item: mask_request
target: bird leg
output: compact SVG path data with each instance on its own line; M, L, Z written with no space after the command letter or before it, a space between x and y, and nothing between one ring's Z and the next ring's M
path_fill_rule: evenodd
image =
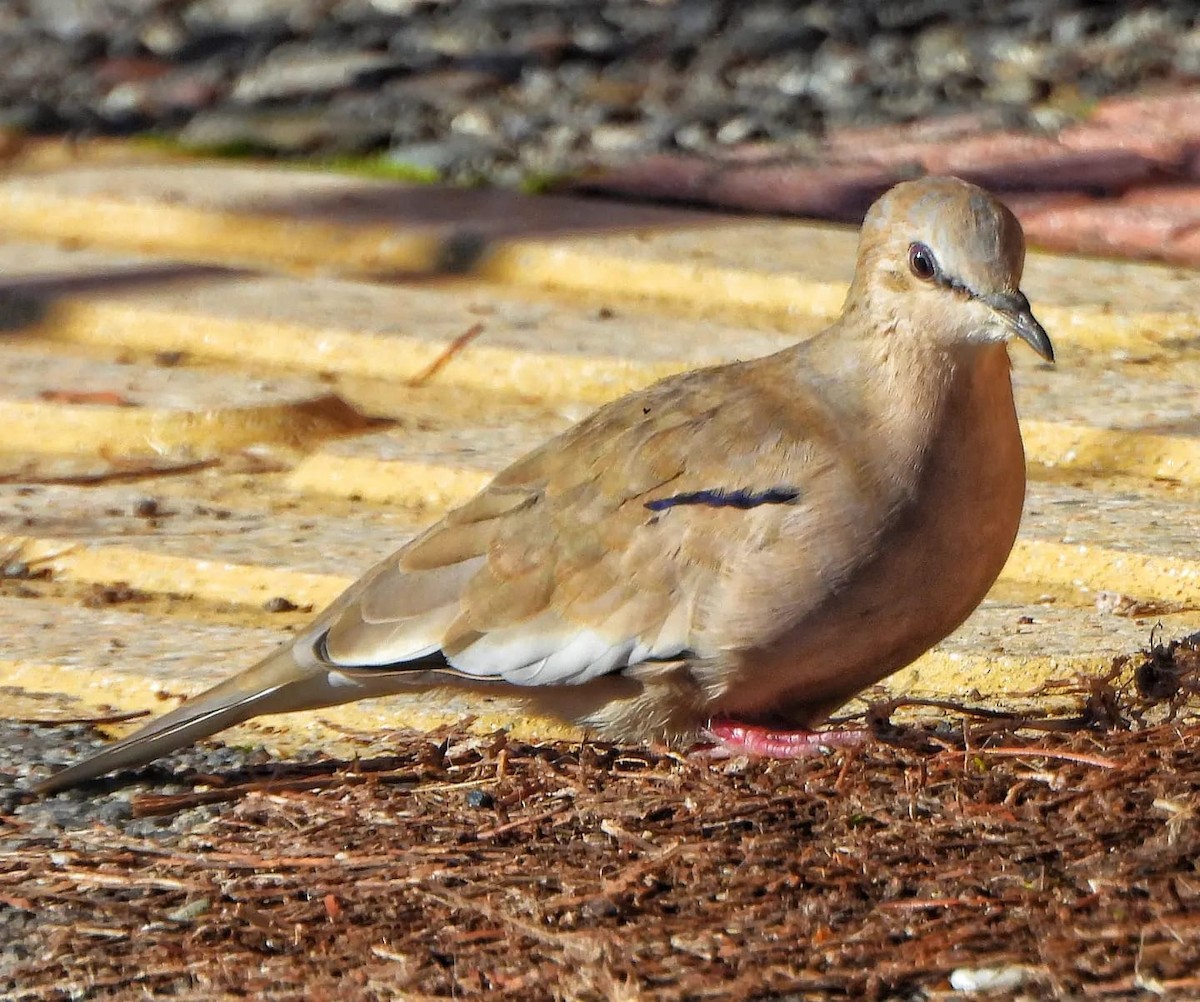
M852 747L862 742L868 734L867 730L837 729L822 731L780 729L723 718L715 718L709 722L706 731L717 743L710 753L710 757L727 757L740 754L781 759L809 757L823 753L825 749L839 747Z

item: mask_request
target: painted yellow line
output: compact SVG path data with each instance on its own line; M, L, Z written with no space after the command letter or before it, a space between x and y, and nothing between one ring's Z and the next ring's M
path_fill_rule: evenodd
M1129 311L1125 312L1096 307L1035 304L1035 313L1050 334L1060 354L1065 356L1063 349L1073 352L1077 361L1099 360L1105 365L1115 356L1143 360L1166 357L1177 358L1196 351L1200 344L1200 312Z
M1200 561L1168 556L1155 556L1088 545L1066 544L1035 540L1019 540L1001 576L1002 580L1027 583L1041 583L1052 589L1067 592L1111 590L1139 598L1177 603L1193 610L1200 610Z
M50 569L56 577L85 584L123 581L136 588L155 593L189 595L202 600L256 607L275 597L285 597L299 606L312 605L316 610L328 604L349 585L353 579L264 566L174 556L122 545L92 545L65 539L8 535L0 537L0 553L15 553L23 562Z
M1032 583L1066 594L1087 605L1090 599L1080 599L1078 591L1112 590L1142 598L1177 603L1200 610L1200 561L1088 546L1023 539L1018 541L1002 575L1002 580L1020 583ZM375 503L389 503L440 511L464 502L489 482L491 474L445 464L399 461L384 462L360 457L340 457L335 454L318 454L302 462L290 476L289 485L297 491L345 496L354 495Z
M318 453L300 462L287 479L289 487L297 492L357 498L379 504L394 504L412 508L442 511L465 502L490 482L493 472L465 469L448 464L398 460L382 461L373 458L340 456L335 453Z
M327 450L304 458L288 477L288 486L297 492L343 498L355 497L377 504L396 504L423 510L443 511L466 501L484 488L495 474L489 470L465 469L452 464L401 460L382 460L361 456L341 456ZM1200 440L1145 436L1151 439L1144 467L1133 459L1126 468L1119 464L1097 468L1090 461L1077 467L1067 461L1045 464L1074 474L1142 476L1148 481L1138 487L1152 489L1154 479L1163 478L1189 486L1200 487L1200 460ZM1030 456L1032 479L1043 473L1042 458L1049 450ZM1136 450L1138 436L1116 434L1123 448ZM1055 425L1041 425L1043 436L1052 440ZM1154 464L1153 449L1157 445L1163 445L1162 460ZM1063 437L1069 440L1078 429L1068 425ZM1170 477L1156 471L1160 469L1171 469ZM1110 453L1120 461L1121 451ZM1095 427L1087 432L1100 432Z
M884 680L882 686L889 692L902 695L961 698L966 691L976 691L985 696L1004 696L1016 692L1029 692L1051 679L1070 678L1110 667L1115 654L1123 652L1106 649L1094 654L1068 657L1019 657L1001 654L957 654L936 649L923 655L910 665Z
M1153 489L1158 481L1200 489L1200 439L1124 432L1045 422L1023 422L1030 479L1037 479L1055 471L1077 476L1139 478L1139 490ZM424 509L443 510L466 501L487 484L496 471L467 470L450 464L340 456L331 452L318 452L303 459L289 476L289 487L299 492L365 499L377 503L399 504Z
M560 721L529 715L517 703L494 697L485 700L447 690L434 690L264 718L221 732L216 739L233 746L266 744L275 755L286 755L317 747L329 754L351 756L362 749L362 741L348 737L380 732L385 741L387 729L408 728L424 732L455 724L472 734L487 735L503 729L520 740L580 740L583 732ZM32 694L49 693L75 700L93 712L166 712L178 704L166 698L162 681L124 666L116 660L96 669L75 663L59 664L0 659L0 676L6 684ZM169 689L170 697L187 697L206 688L206 684L182 683ZM115 736L130 732L145 721L140 720L104 727ZM208 684L214 684L230 673L217 668Z
M1038 476L1038 467L1103 476L1126 476L1166 480L1190 486L1200 486L1200 437L1163 435L1098 428L1093 426L1054 422L1022 421L1022 429L1031 475Z
M517 241L497 248L486 261L485 274L494 281L574 292L585 292L687 305L689 313L697 303L712 303L722 308L739 307L749 314L758 313L769 317L774 324L800 314L832 318L839 313L849 285L844 283L804 279L799 275L705 265L698 263L624 256L618 247L602 250L585 240L554 242ZM721 241L723 226L712 227L712 240Z
M195 410L142 407L72 405L53 402L0 400L0 427L4 427L3 448L55 454L110 453L122 456L165 453L185 447L191 455L204 455L269 443L298 447L364 429L368 421L334 395L260 406L218 407Z
M86 244L203 262L364 277L443 271L451 230L341 221L320 221L280 209L278 213L140 200L96 193L84 196L18 183L0 186L0 228L13 235ZM662 302L685 316L704 312L703 305L727 315L732 308L747 325L775 328L797 316L831 318L838 314L848 286L842 281L812 280L795 273L707 264L691 259L624 253L621 240L608 237L508 241L494 245L473 269L479 276L514 285ZM1062 306L1038 302L1037 312L1060 346L1077 345L1081 354L1122 352L1142 359L1190 350L1200 326L1200 313L1188 311L1116 311L1100 306ZM686 230L696 241L739 239L726 220L707 228L693 227ZM806 224L779 221L777 227L794 229L802 241ZM654 231L648 229L627 239L654 242ZM281 190L286 191L290 175L280 171ZM185 184L196 185L194 169Z
M86 583L111 583L119 580L149 592L186 594L204 600L255 607L278 595L319 610L334 599L353 581L349 577L295 571L284 568L174 556L123 545L88 545L75 540L21 536L0 536L0 552L16 552L22 560L50 568L60 578ZM1024 539L1018 541L1001 576L1001 581L1038 585L1078 605L1089 605L1097 591L1112 590L1141 599L1173 603L1200 610L1200 561L1114 550L1109 548ZM438 497L423 483L398 500ZM454 475L465 478L468 474L446 467L448 491ZM405 477L396 477L397 491L409 480Z
M265 598L280 594L319 607L333 598L350 582L348 578L256 566L193 560L150 553L124 546L83 546L66 540L0 537L0 551L21 545L21 557L51 567L59 577L87 582L125 580L142 589L186 593L216 601L260 604ZM577 740L581 733L561 723L527 715L518 703L498 697L483 699L445 689L313 712L278 717L229 732L222 737L233 744L266 741L281 755L312 746L335 750L347 731L364 733L399 725L425 731L455 723L474 733L485 734L503 726L520 738ZM1115 651L1106 648L1089 655L1062 657L961 653L933 650L885 682L890 692L934 696L959 696L966 688L1000 699L1012 691L1030 691L1046 680L1107 668ZM217 665L207 680L165 686L161 675L106 658L98 659L94 668L74 657L68 665L8 659L0 659L0 676L9 684L31 692L50 691L80 700L88 706L160 712L171 706L162 699L165 690L175 697L188 694L228 674ZM1080 576L1096 570L1091 562L1097 555L1112 557L1109 552L1036 544L1016 558L1032 565L1043 580L1054 577L1075 590ZM1172 561L1159 561L1151 568L1196 587L1196 568ZM1136 554L1132 567L1119 563L1113 567L1127 581L1139 580Z
M39 334L64 340L153 351L175 350L247 364L256 362L284 368L323 371L404 382L424 371L446 349L443 344L415 339L309 327L300 324L201 317L184 311L157 310L138 304L104 303L78 299L60 303L39 327ZM474 346L437 374L440 382L494 392L598 404L688 367L682 360L650 364L612 357L592 358ZM1200 487L1200 438L1114 430L1059 422L1022 421L1031 476L1052 470L1097 476L1134 476ZM356 488L346 493L369 494Z
M402 727L425 732L457 724L466 732L485 736L501 728L521 740L580 740L586 736L580 729L554 719L529 715L517 701L502 697L484 698L448 689L436 689L318 710L265 717L221 733L217 739L233 746L266 743L276 755L294 754L303 749L317 747L333 755L352 755L376 731L385 742L387 729ZM967 689L986 699L1002 699L1012 692L1032 691L1047 680L1091 673L1110 666L1113 652L1105 651L1091 658L1019 658L1007 656L962 656L933 651L883 682L882 688L891 693L915 696L960 698ZM206 683L183 682L166 688L161 679L105 659L103 667L92 668L79 663L59 664L0 659L0 674L6 684L33 694L48 693L74 700L93 711L163 713L177 705L172 698L190 696L230 674L217 668ZM138 720L104 728L115 736L130 732L143 722Z
M384 275L400 273L428 273L439 269L444 234L430 230L401 230L394 226L321 222L301 215L265 214L211 207L194 208L162 201L141 201L102 195L78 196L21 185L0 185L0 226L7 234L85 244L224 265L275 266L306 273L329 272L352 275Z
M38 335L60 340L153 352L176 351L243 364L260 363L286 369L407 382L425 371L446 352L447 343L389 334L385 335L253 318L229 319L180 310L154 308L148 304L93 301L77 297L57 302L36 328ZM644 363L614 356L592 357L531 352L474 344L437 373L440 384L471 387L497 394L536 395L542 399L603 403L689 366L682 362Z
M686 315L696 312L697 304L708 303L725 311L734 307L750 326L756 313L774 328L801 314L832 320L839 315L849 287L847 282L810 280L794 274L623 256L619 246L601 248L589 242L539 243L526 241L502 246L487 260L486 273L491 280L536 287L649 300L671 305ZM1117 312L1101 307L1059 306L1038 303L1035 312L1053 336L1059 350L1076 347L1081 356L1122 352L1139 359L1182 351L1180 344L1194 344L1200 325L1200 313L1170 312ZM721 240L720 227L712 228L713 241ZM781 221L780 226L801 226Z

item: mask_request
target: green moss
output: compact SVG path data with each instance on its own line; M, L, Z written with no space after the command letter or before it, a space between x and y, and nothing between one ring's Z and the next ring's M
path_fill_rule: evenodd
M187 143L172 135L159 133L146 133L133 138L131 142L138 146L147 150L198 157L226 159L280 159L278 155L267 147L249 140L238 140L227 143L210 145Z
M415 184L439 184L443 179L442 175L435 169L395 161L383 153L358 156L346 155L318 160L299 162L299 166L379 179L402 181Z
M186 143L167 133L145 133L132 141L147 149L173 154L231 160L266 160L277 166L284 166L307 171L324 171L362 177L420 185L449 184L463 188L490 186L491 181L485 174L465 175L457 174L451 179L436 169L398 161L386 152L364 154L294 156L283 155L261 144L246 139L212 146ZM528 175L522 179L518 189L527 194L541 194L558 189L571 176L546 172Z
M530 174L522 178L519 189L525 194L536 195L543 194L557 190L570 180L572 175L561 173L542 172Z

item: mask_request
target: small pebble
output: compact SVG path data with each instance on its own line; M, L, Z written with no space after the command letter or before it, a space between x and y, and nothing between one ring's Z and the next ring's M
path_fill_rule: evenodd
M1008 965L999 967L961 968L954 970L950 975L950 985L957 991L968 993L997 992L1015 989L1029 981L1032 974L1028 968L1018 965Z
M473 809L486 809L494 806L494 798L489 792L479 789L472 789L466 795L466 800L467 806Z
M207 913L210 909L211 903L208 898L199 898L184 905L168 913L166 917L169 921L183 923L189 922Z
M276 596L264 602L263 605L264 610L271 613L284 613L297 611L300 607L298 604L283 596Z
M10 95L0 125L67 134L121 133L136 128L203 145L245 146L279 154L331 156L393 153L393 159L441 176L518 184L540 177L567 175L618 157L681 149L707 154L759 137L818 140L826 127L908 121L912 116L1013 106L1030 116L1048 93L1075 87L1084 101L1197 72L1200 45L1190 4L1081 4L1076 0L1026 3L1027 16L1016 16L1012 5L954 5L941 2L783 4L773 0L748 0L719 15L711 2L550 4L481 3L446 4L399 0L198 0L180 5L158 0L33 3L25 15L0 16L10 60L0 60L0 90ZM474 140L468 156L455 142ZM168 351L157 364L178 364Z

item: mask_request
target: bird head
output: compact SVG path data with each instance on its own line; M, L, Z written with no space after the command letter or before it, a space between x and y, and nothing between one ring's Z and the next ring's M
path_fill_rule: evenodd
M896 185L877 200L868 211L860 236L859 259L850 302L857 296L869 300L872 310L906 318L912 335L957 344L1004 342L1018 337L1047 361L1055 359L1052 343L1019 287L1025 256L1024 236L1018 220L1006 206L978 186L950 177L930 177Z

